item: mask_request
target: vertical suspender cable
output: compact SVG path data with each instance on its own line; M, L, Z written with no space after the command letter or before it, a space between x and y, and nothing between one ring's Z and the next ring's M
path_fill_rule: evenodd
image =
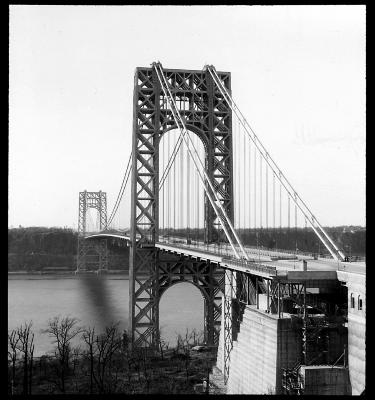
M183 155L184 155L183 147L181 148L180 157L180 170L181 180L179 184L180 184L178 191L180 194L180 229L184 229L184 218L183 218L185 213L184 206L184 194L185 190L184 183L184 174L185 176L184 167L184 159Z
M296 204L294 205L295 209L295 240L296 244L295 242L296 249L297 251L297 206Z
M197 230L197 240L199 240L199 234L200 210L200 200L199 185L199 181L198 172L199 171L195 170L196 187L197 201L197 224L196 222Z
M279 185L279 207L280 213L279 211L280 223L280 230L281 232L282 224L282 187L280 183Z
M237 173L237 147L236 128L237 124L236 119L234 119L233 130L233 156L234 154L233 161L233 169L234 191L234 224L237 229L238 227L238 199L237 194L238 190Z
M266 163L266 228L268 231L268 166ZM267 153L266 156L267 158Z
M171 174L169 174L168 183L168 239L169 239L171 231L171 219L172 207L171 194L172 178ZM171 149L171 145L170 132L168 132L168 155Z
M239 200L237 195L238 191L237 172L237 159L236 161L237 153L237 137L236 135L237 123L235 119L234 123L233 128L234 126L233 132L234 136L233 137L233 159L234 157L233 164L233 174L234 184L233 188L234 192L234 202L235 200L234 209L234 224L237 230L238 226L238 208L239 210L238 202Z
M241 146L240 125L238 119L237 121L237 135L236 139L237 145L236 159L237 161L237 178L238 186L237 190L238 204L238 231L241 227L242 207L243 207L242 203L241 194L241 179L242 175L241 170L240 156L241 152Z
M177 164L176 160L173 164L173 212L173 235L175 235L176 225L176 216L177 212L176 207L177 209L176 196L176 162Z
M275 173L273 173L273 225L274 232L275 234L276 223L275 225L276 220L275 213L276 215L275 206Z
M163 184L162 191L162 227L163 237L165 234L165 189L164 185ZM159 149L160 147L160 141L162 141L162 167L163 165L162 171L166 170L165 169L165 142L164 137L160 136L159 143ZM163 125L163 130L164 132L165 128ZM160 178L159 180L159 185L160 183ZM160 165L160 160L159 163Z
M295 248L297 252L297 206L296 204L294 205L295 209Z
M190 236L190 208L192 204L190 194L190 159L187 153L186 157L186 161L187 179L186 193L187 207L187 229L188 239Z
M252 181L251 174L251 149L252 151L251 141L249 141L248 152L248 159L249 157L248 164L248 185L247 185L249 193L248 194L248 203L249 221L249 230L251 227L251 185Z
M186 146L183 146L181 154L182 164L182 184L181 188L182 200L181 209L182 229L184 229L187 227L186 222L184 217L187 217L186 213L186 209L189 207L189 203L187 195L187 187L185 183L185 177L187 181L187 179L185 171L185 152L184 147ZM185 107L186 100L185 93L184 91L184 98L183 96L184 102L183 101L184 114L184 118L186 118ZM185 203L185 199L186 197L186 201Z
M256 212L257 214L257 210L256 203L257 205L256 198L256 194L257 190L256 179L257 172L256 171L256 163L257 155L256 148L254 145L254 228L257 229L257 218Z
M245 132L242 132L243 142L243 160L242 165L243 183L242 187L243 195L243 239L241 240L244 240L245 236L246 214L247 209L246 204L246 141Z
M262 187L262 156L260 153L260 186L259 190L260 196L260 228L262 229L263 226L262 221Z

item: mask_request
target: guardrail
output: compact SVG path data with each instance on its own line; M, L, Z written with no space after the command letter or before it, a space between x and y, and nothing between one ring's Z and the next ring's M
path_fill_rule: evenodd
M359 267L355 265L351 265L350 263L348 264L340 264L338 265L338 269L339 271L355 273L355 274L366 275L366 269L365 269L362 271L357 268Z
M251 261L243 259L237 259L232 257L224 256L222 259L224 263L226 262L239 267L255 270L261 272L272 275L276 275L277 271L276 267L268 266L270 265L259 264L259 263L255 261Z
M227 262L229 264L246 269L261 272L270 275L277 275L277 268L275 267L259 263L259 261L255 259L249 260L243 259L245 258L238 259L229 254L224 255L220 254L223 263ZM158 244L164 244L177 249L180 248L185 248L193 250L198 250L203 253L210 255L218 256L217 252L210 251L209 246L199 246L192 244L177 243L161 242L159 240Z
M169 241L164 239L161 240L159 239L158 243L163 244L165 244L169 246L177 247L181 247L195 250L194 249L218 256L231 256L231 253L228 251L229 249L218 246L215 244L206 244L194 242L190 243L186 243L182 241L173 240L172 242Z
M208 244L198 241L193 240L189 243L185 242L188 240L175 236L170 237L159 237L159 243L177 244L188 248L195 247L208 251L211 249L215 249L215 253L216 252L221 255L230 256L233 254L229 244L220 244L214 243ZM271 257L272 255L277 256L277 253L292 255L297 256L314 257L315 253L309 252L305 252L298 250L289 250L273 248L273 249L261 246L258 247L245 245L244 247L245 251L250 250L253 252L257 252L260 255L269 256ZM236 246L239 253L241 252L239 247Z

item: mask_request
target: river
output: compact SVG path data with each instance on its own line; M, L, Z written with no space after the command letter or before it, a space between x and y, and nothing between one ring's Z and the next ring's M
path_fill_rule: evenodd
M95 326L96 331L101 331L112 322L119 322L120 329L126 329L128 316L128 294L129 282L126 275L110 275L94 276L72 275L67 276L51 275L8 275L8 330L16 328L26 321L32 321L35 335L35 356L39 356L53 350L52 338L42 332L47 326L48 320L56 316L69 316L77 318L80 326ZM203 331L203 299L198 289L188 283L181 283L169 288L160 300L160 323L161 335L170 345L174 345L178 333L185 334L185 329ZM79 343L78 339L75 344Z

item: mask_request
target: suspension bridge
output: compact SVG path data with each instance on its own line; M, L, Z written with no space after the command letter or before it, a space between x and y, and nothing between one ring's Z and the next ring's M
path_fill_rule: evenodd
M263 310L262 318L292 319L293 315L301 319L300 340L286 362L277 364L278 371L268 377L277 392L286 391L302 392L307 389L298 383L301 367L319 363L333 363L342 356L343 344L327 349L327 343L311 348L312 326L308 317L322 313L325 322L320 324L320 332L332 331L327 320L339 309L345 309L349 296L341 287L350 287L352 280L365 279L364 262L349 262L349 255L336 244L279 167L252 128L231 94L231 73L217 71L213 65L206 65L203 70L184 70L164 69L160 62L154 62L150 68L137 68L135 74L133 104L133 136L132 149L115 203L108 217L106 193L83 191L79 195L78 251L77 272L90 270L90 253L97 271L106 270L108 263L107 240L117 240L129 247L129 330L132 345L157 348L159 341L159 299L168 288L179 282L190 282L200 289L204 299L206 344L219 346L217 364L225 386L233 393L249 392L234 380L237 375L236 347L246 313ZM306 229L314 232L320 251L312 252L301 248L297 232ZM283 249L274 239L280 233L293 245ZM364 311L364 286L361 292L361 311ZM98 218L94 224L90 209Z

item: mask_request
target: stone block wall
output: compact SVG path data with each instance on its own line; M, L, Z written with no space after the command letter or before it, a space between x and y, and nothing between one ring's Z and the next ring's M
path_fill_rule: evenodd
M337 274L339 280L345 283L348 289L348 360L349 372L352 395L360 395L365 388L366 384L365 376L366 354L366 276L348 272L338 271ZM360 309L360 300L362 300L362 309Z
M304 385L304 395L345 395L349 394L348 387L348 369L341 367L334 367L323 365L325 366L302 366L300 371Z
M281 384L282 368L293 366L299 358L301 351L300 333L293 326L289 317L279 319L276 315L268 314L256 309L256 306L246 306L237 340L233 342L233 348L230 357L230 372L227 387L227 394L281 394ZM223 360L220 361L220 349L218 355L218 368L223 367Z

